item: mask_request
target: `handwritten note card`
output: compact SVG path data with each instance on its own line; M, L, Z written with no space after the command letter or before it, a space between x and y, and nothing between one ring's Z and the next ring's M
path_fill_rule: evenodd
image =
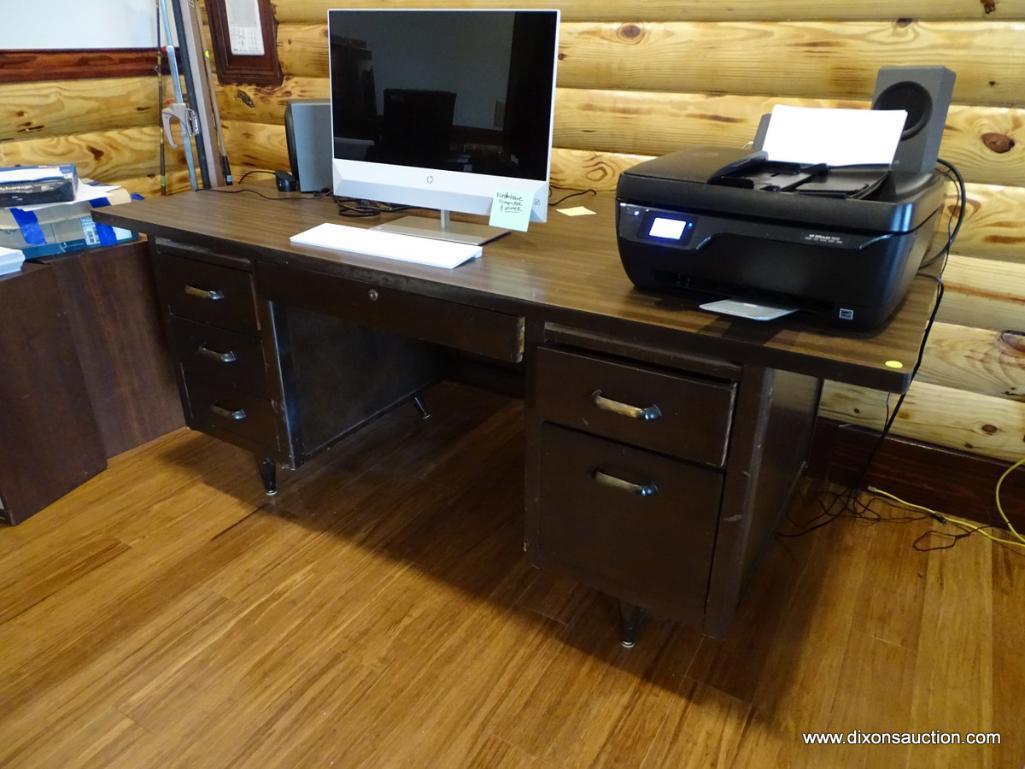
M511 191L500 191L495 194L492 204L489 222L490 226L526 232L528 229L531 209L532 195Z

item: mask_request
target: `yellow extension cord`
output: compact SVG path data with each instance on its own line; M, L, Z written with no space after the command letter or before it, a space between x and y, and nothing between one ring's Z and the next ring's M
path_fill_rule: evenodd
M921 511L937 517L942 520L948 520L975 533L979 533L986 538L1001 544L1025 548L1025 538L1014 527L1003 508L1000 494L1002 486L1007 477L1017 469L1025 465L1025 456L1005 470L996 483L994 494L997 511L1015 539L1006 539L992 535L983 528L965 519L943 513L924 506L915 504L902 499L891 493L873 486L866 487L869 492L879 496L896 502L905 507Z

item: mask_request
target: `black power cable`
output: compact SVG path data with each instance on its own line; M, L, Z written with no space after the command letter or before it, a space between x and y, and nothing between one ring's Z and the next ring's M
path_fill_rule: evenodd
M566 201L577 197L589 195L592 196L597 196L597 190L593 188L588 189L573 191L565 195L554 201L549 200L548 207L554 207L560 205ZM564 190L569 189L554 185L549 186L549 199L553 190Z
M883 428L869 452L854 482L840 493L831 492L834 498L827 504L820 498L818 502L822 512L791 532L777 532L778 536L790 538L800 537L825 526L844 515L871 520L879 520L880 516L872 510L875 518L866 513L871 509L857 499L863 490L872 466L879 452L889 435L907 395L907 389L900 396L892 411L888 410ZM958 204L957 211L948 222L948 237L945 244L936 254L924 261L920 267L919 273L940 259L944 260L938 275L925 275L937 284L936 297L923 336L911 376L912 382L917 375L924 359L924 352L938 313L945 291L942 274L948 256L964 221L967 202L966 186L962 175L954 165L943 159L937 161L952 175L958 189ZM975 532L968 532L965 536Z

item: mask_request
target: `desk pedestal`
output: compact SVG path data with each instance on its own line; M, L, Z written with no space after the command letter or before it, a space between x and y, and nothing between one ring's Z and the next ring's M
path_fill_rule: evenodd
M820 392L820 380L800 375L657 350L559 326L547 326L533 356L528 390L526 536L527 554L536 565L565 573L626 602L694 626L713 636L722 635L803 470Z

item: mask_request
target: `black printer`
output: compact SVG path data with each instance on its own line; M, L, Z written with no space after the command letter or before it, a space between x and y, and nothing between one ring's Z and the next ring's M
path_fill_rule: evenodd
M899 305L923 260L941 217L946 183L941 174L904 172L881 166L834 167L769 161L765 153L717 147L702 147L676 152L635 166L622 174L617 189L617 236L623 265L632 282L640 289L695 292L716 298L735 298L763 304L795 308L825 324L868 330L883 323Z

